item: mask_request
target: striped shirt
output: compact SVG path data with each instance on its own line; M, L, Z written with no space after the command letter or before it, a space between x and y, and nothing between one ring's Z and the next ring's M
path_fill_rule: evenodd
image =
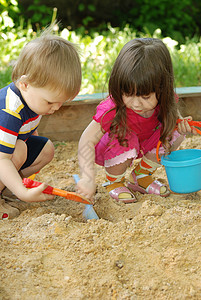
M19 90L14 83L12 83L5 87L0 90L0 152L11 154L13 153L17 139L20 139L26 141L38 127L40 120L42 116L37 114L30 109L27 105L22 96Z

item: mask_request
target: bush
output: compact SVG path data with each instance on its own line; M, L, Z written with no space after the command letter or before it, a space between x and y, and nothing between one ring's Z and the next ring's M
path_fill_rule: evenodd
M63 27L75 31L83 27L88 35L95 31L101 32L106 29L107 31L107 24L110 23L112 27L118 27L123 30L127 23L136 32L140 32L153 34L156 29L161 28L163 36L169 36L181 43L185 42L185 37L191 38L195 35L200 35L201 31L201 20L200 18L201 4L200 0L176 0L172 1L166 0L124 0L126 1L118 0L100 0L102 1L94 0L34 0L31 5L29 0L19 0L21 13L25 16L26 20L31 19L32 24L38 23L41 27L51 20L51 12L54 7L56 7L58 11L58 20L61 20Z
M81 49L81 58L83 77L81 94L94 93L107 91L107 82L113 63L124 44L136 37L136 32L131 29L128 25L122 30L118 28L114 28L108 25L108 29L100 35L97 31L93 36L84 36L73 31L70 31L66 28L58 32L62 37L79 45ZM162 30L158 29L154 32L153 37L161 38L167 45L171 53L175 75L175 83L177 87L184 86L192 86L201 85L201 40L186 40L186 43L179 46L177 41L170 38L164 38L160 35ZM12 61L16 59L23 46L30 40L34 38L37 34L32 28L30 24L28 28L24 29L20 27L18 29L12 28L8 33L0 33L0 42L1 60L2 62L0 68L0 87L7 85L11 79L11 69ZM141 34L141 36L151 36L148 34Z

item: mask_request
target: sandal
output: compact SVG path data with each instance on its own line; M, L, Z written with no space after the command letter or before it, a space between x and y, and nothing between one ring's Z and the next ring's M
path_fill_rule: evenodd
M144 194L154 194L158 195L162 197L166 197L169 196L170 192L168 188L165 184L163 184L159 181L158 180L154 180L151 184L149 184L147 188L144 188L138 184L137 178L134 169L131 174L132 178L133 178L134 182L129 181L127 185L129 189L130 189L133 191L138 191ZM165 188L165 192L163 193L161 193L161 188L163 187ZM147 174L144 175L147 176Z
M119 202L128 203L132 203L137 202L137 199L136 199L134 194L126 187L122 181L120 182L118 182L112 183L106 186L106 188L110 196L114 199ZM125 194L129 194L130 198L126 197Z
M17 208L10 206L7 202L6 204L5 200L0 198L0 220L11 219L15 218L15 217L19 216L20 212Z

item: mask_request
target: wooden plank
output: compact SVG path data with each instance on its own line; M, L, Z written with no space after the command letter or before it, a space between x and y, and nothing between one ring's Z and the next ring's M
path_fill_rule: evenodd
M179 109L183 117L190 116L194 117L193 118L193 120L201 121L201 96L198 96L194 97L188 97L180 99L179 104Z
M67 106L63 106L57 111L51 115L47 115L42 117L40 124L38 128L39 135L45 136L49 138L53 141L57 140L60 141L67 141L65 140L74 141L78 141L83 131L91 121L93 116L95 113L97 104L85 104L84 106L82 105L73 106L75 105Z
M106 93L93 93L95 94L91 94L79 95L73 99L74 100L70 102L66 102L62 105L64 106L75 105L94 104L97 104L102 100L106 98L108 94Z
M175 89L175 90L179 97L183 98L194 97L201 97L201 86L194 86L192 87L180 87Z

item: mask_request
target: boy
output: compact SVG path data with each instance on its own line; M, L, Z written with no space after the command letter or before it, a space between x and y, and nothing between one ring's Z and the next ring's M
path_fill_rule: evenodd
M40 37L28 43L21 52L13 70L12 77L12 83L0 90L0 195L5 186L18 198L23 201L30 202L39 202L53 199L52 195L42 194L47 184L43 184L36 188L30 189L26 189L22 182L22 177L27 177L37 172L52 160L54 155L54 147L51 141L47 138L38 136L37 129L42 115L52 114L61 107L64 102L70 101L78 94L81 84L81 66L79 56L75 45L60 37L50 33L50 30L46 30ZM0 220L6 218L13 218L19 215L19 210L11 206L0 196Z

